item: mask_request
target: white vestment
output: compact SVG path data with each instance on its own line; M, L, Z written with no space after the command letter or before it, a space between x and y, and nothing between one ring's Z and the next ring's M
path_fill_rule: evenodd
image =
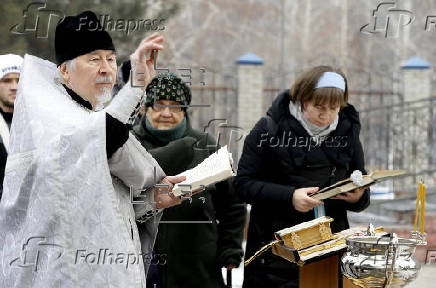
M141 89L125 86L104 110L97 112L87 110L72 99L59 82L56 64L26 54L20 79L9 143L9 155L6 166L3 196L0 205L0 287L16 288L83 287L145 287L145 263L149 263L161 212L150 218L145 218L148 234L141 246L135 221L147 212L153 212L153 192L146 192L146 204L132 204L130 190L135 197L144 187L151 187L165 176L161 168L131 133L124 145L108 160L106 152L106 112L126 124L144 95Z

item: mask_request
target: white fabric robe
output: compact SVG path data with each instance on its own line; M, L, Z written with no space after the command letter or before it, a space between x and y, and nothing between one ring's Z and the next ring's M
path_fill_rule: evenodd
M128 122L143 96L143 91L126 85L104 110L96 112L85 109L73 100L57 80L57 69L54 63L26 54L21 75L13 120L5 175L3 196L0 206L0 287L36 287L40 288L59 287L145 287L145 272L144 261L148 263L157 231L157 227L161 212L146 220L148 235L141 247L135 220L153 209L153 194L147 191L146 204L132 204L129 186L136 196L145 187L151 187L165 176L158 164L131 134L125 144L108 160L106 155L105 112L124 123Z

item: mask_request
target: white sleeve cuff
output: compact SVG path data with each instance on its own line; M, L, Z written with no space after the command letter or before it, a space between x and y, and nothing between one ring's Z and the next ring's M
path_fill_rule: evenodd
M129 80L113 99L109 105L104 110L113 117L117 119L124 124L132 124L136 118L144 98L145 98L145 92L142 88L132 87L130 80Z
M147 194L145 198L146 199L144 205L134 205L134 208L137 222L142 223L146 222L151 218L155 217L164 210L162 209L158 209L156 208L156 204L154 198L154 189L150 189L146 192Z

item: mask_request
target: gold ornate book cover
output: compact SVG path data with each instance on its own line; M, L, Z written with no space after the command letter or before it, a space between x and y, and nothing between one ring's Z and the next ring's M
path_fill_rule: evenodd
M347 248L346 241L347 238L353 236L361 236L366 235L368 228L363 226L356 226L358 227L353 227L334 234L332 239L328 241L302 249L296 249L290 248L286 246L282 240L280 243L275 243L272 247L272 252L276 255L286 259L291 262L293 262L301 266L308 262L315 261L324 255L328 255L337 251L343 250ZM375 235L380 236L387 234L382 227L377 227L375 230Z
M331 231L330 224L333 220L331 217L323 216L310 221L301 223L297 225L277 231L275 235L278 240L282 240L287 247L292 248L299 250L333 239L334 237Z

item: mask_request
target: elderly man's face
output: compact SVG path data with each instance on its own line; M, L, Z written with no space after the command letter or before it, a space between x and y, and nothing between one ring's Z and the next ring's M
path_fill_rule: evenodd
M0 105L3 109L4 110L11 110L9 111L4 111L7 112L11 112L13 111L14 103L16 96L19 78L19 73L9 73L4 76L4 77L0 79Z
M157 100L152 107L147 108L146 116L154 128L162 130L167 130L173 128L178 125L182 121L184 117L184 113L185 113L179 105L182 105L178 102L169 100Z
M60 70L68 86L80 96L89 102L90 102L94 109L99 106L102 106L103 104L111 99L111 92L115 83L117 70L116 57L114 51L108 50L96 50L92 52L75 58L72 67L68 67L64 64L61 65Z

